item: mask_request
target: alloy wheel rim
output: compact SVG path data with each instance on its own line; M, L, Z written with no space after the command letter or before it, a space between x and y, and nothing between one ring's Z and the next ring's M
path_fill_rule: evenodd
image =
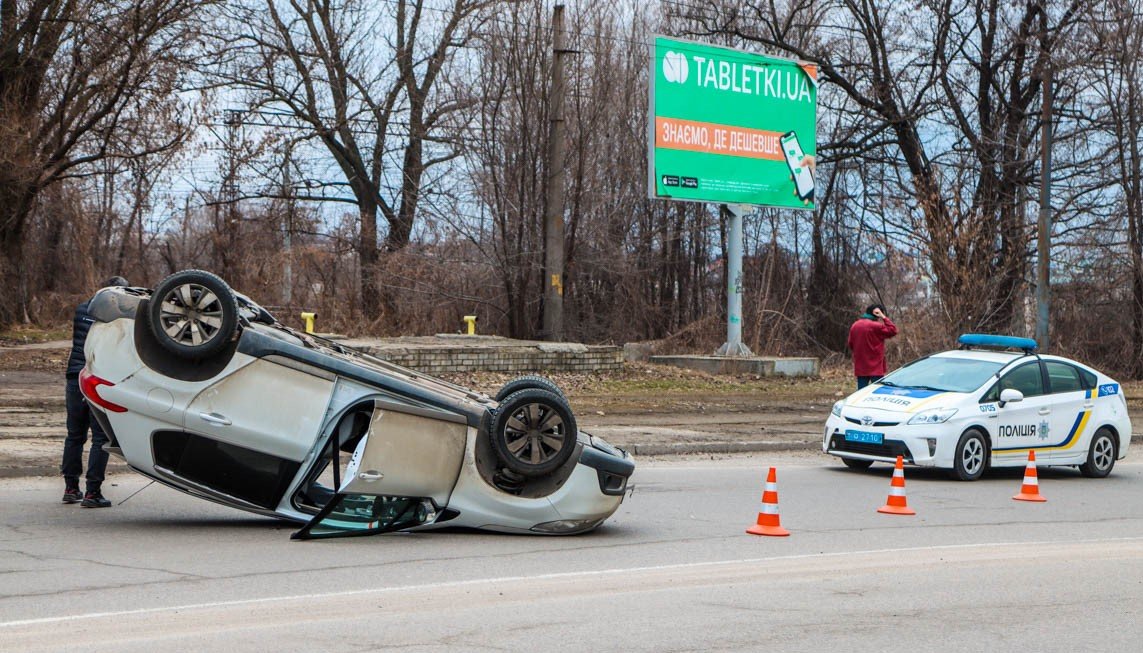
M508 419L505 430L507 448L510 454L520 461L532 465L541 465L557 457L564 445L566 436L563 421L558 412L551 407L540 403L529 403L514 411Z
M1101 437L1096 441L1093 459L1096 466L1100 470L1105 469L1109 466L1112 459L1113 446L1109 438Z
M983 448L979 440L973 438L967 442L962 454L962 463L965 470L970 475L975 474L983 463Z
M222 328L223 316L223 308L221 299L207 287L196 283L185 283L172 288L161 300L160 326L167 335L178 344L186 346L198 346L208 343L217 337Z

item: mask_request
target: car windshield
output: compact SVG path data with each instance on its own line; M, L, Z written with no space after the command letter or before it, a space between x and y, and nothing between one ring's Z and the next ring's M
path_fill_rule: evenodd
M984 360L942 357L928 357L909 364L891 373L879 381L882 385L894 387L916 388L936 391L969 392L980 387L1003 367L1003 363Z

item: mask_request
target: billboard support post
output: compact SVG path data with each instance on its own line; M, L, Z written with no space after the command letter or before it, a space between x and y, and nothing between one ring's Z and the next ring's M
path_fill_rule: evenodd
M747 204L728 204L729 219L727 275L727 340L714 354L721 356L731 356L746 357L753 356L752 352L742 341L742 296L743 292L742 279L743 247L743 218L752 208Z

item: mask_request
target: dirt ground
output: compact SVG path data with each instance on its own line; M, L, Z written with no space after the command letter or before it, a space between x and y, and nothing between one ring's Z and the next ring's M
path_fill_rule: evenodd
M845 368L826 369L820 378L804 379L717 376L665 366L627 364L622 372L611 375L558 374L551 377L568 395L580 427L640 455L657 455L669 452L731 452L751 448L795 449L816 447L827 411L833 402L852 391L852 378ZM0 476L56 475L65 429L64 374L69 342L50 342L0 348ZM492 394L513 375L473 373L448 375L448 380ZM1124 384L1136 429L1143 429L1143 384ZM123 469L114 458L111 466Z

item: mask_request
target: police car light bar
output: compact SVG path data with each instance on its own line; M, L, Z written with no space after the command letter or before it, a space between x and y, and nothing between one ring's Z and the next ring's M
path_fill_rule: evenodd
M971 347L1009 349L1019 349L1028 354L1035 352L1039 346L1034 339L1021 337L983 334L963 334L957 340L963 348Z

